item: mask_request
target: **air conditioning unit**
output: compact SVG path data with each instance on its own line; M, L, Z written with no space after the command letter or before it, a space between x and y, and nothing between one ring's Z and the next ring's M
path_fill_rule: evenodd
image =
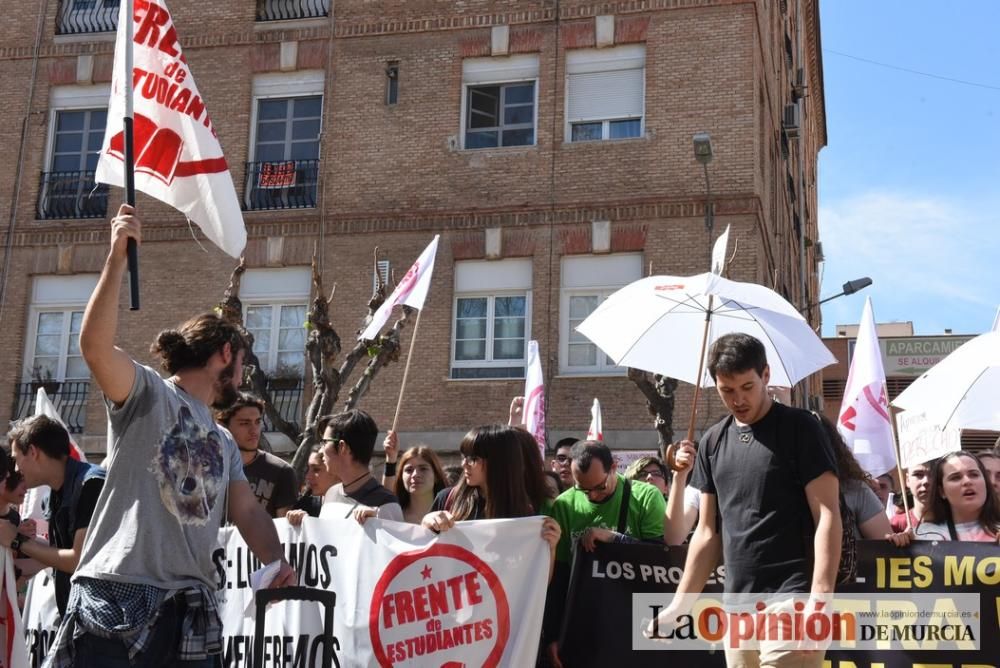
M805 96L806 89L807 87L804 69L800 67L795 70L795 75L792 84L792 97L793 101L797 101Z
M782 127L789 138L795 138L799 137L800 131L800 110L798 104L788 104L784 106L782 121Z

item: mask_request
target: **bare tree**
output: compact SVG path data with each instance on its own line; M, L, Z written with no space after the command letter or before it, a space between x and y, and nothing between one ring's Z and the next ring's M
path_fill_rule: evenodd
M315 426L319 418L332 412L344 385L358 366L363 364L364 370L351 388L343 405L344 410L356 407L368 391L373 380L384 366L399 359L401 332L414 309L404 306L402 314L386 332L373 341L356 340L352 348L341 358L342 342L331 321L330 306L337 287L335 283L327 298L315 253L312 262L312 280L314 296L307 314L305 326L308 331L305 349L311 372L313 393L305 415L304 426L285 419L275 407L269 390L267 373L261 369L254 350L251 336L251 349L245 357L245 363L254 367L243 382L265 402L265 413L272 426L298 445L291 464L300 478L304 475L310 453L316 441ZM222 302L217 309L221 316L228 321L243 325L242 303L239 298L240 280L246 268L243 259L233 271ZM377 281L364 320L355 337L360 334L386 298L386 285L376 270ZM376 246L374 253L377 262L378 250Z
M673 426L673 414L675 402L675 393L679 382L673 378L632 368L627 370L628 378L634 382L646 398L647 408L653 419L653 423L658 435L659 448L661 455L665 454L667 446L673 442L674 433Z

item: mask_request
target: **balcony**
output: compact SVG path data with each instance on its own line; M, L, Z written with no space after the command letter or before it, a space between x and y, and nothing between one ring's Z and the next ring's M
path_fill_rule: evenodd
M56 27L56 35L66 35L111 32L116 32L120 5L120 0L61 0L58 11Z
M317 199L317 186L319 166L319 160L290 160L277 162L255 162L247 163L244 209L249 211L306 208L315 208Z
M273 407L277 410L284 420L302 426L302 402L304 387L304 380L292 378L269 378L268 383L268 389ZM264 420L264 431L269 432L276 431L265 415Z
M93 171L76 171L74 172L45 172L41 174L37 215L38 219L105 218L107 213L108 184L95 184Z
M90 381L84 380L74 381L55 381L43 383L33 382L19 383L16 387L16 392L14 404L13 419L17 420L34 414L37 391L40 387L44 387L70 433L78 434L84 432L86 412L86 404Z
M256 20L260 22L314 18L328 16L330 0L257 0Z

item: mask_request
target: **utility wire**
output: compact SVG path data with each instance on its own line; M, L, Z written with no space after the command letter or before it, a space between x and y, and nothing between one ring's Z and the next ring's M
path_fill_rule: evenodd
M909 73L959 84L987 89L1000 91L1000 86L965 80L934 74L891 64L877 61L834 50L833 49L823 48L824 53L832 54L873 65L885 68Z

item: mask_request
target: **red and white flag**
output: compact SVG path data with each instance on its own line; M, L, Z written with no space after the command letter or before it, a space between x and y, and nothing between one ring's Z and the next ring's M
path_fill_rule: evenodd
M373 340L377 338L381 330L389 319L393 308L397 305L404 304L416 309L422 308L430 286L436 253L440 235L436 235L432 241L422 253L390 295L375 313L367 327L359 336L358 340Z
M528 346L528 362L525 381L523 412L525 429L534 436L544 461L546 443L544 377L540 359L537 340L530 340Z
M126 114L126 97L129 83L134 87L134 126L135 188L179 210L202 229L207 238L232 257L240 257L246 243L246 233L239 202L227 164L207 110L182 51L176 31L164 0L134 0L132 16L126 12L133 3L121 0L112 83L104 141L96 171L96 182L125 187L123 120ZM127 53L131 46L133 65L129 78L125 77ZM127 44L126 28L132 21L133 44Z
M896 467L895 452L888 401L885 391L885 376L870 298L866 301L858 332L846 387L838 421L838 429L863 469L875 478Z
M600 403L598 399L594 398L591 410L592 419L587 433L586 440L603 442L603 435L602 416Z

